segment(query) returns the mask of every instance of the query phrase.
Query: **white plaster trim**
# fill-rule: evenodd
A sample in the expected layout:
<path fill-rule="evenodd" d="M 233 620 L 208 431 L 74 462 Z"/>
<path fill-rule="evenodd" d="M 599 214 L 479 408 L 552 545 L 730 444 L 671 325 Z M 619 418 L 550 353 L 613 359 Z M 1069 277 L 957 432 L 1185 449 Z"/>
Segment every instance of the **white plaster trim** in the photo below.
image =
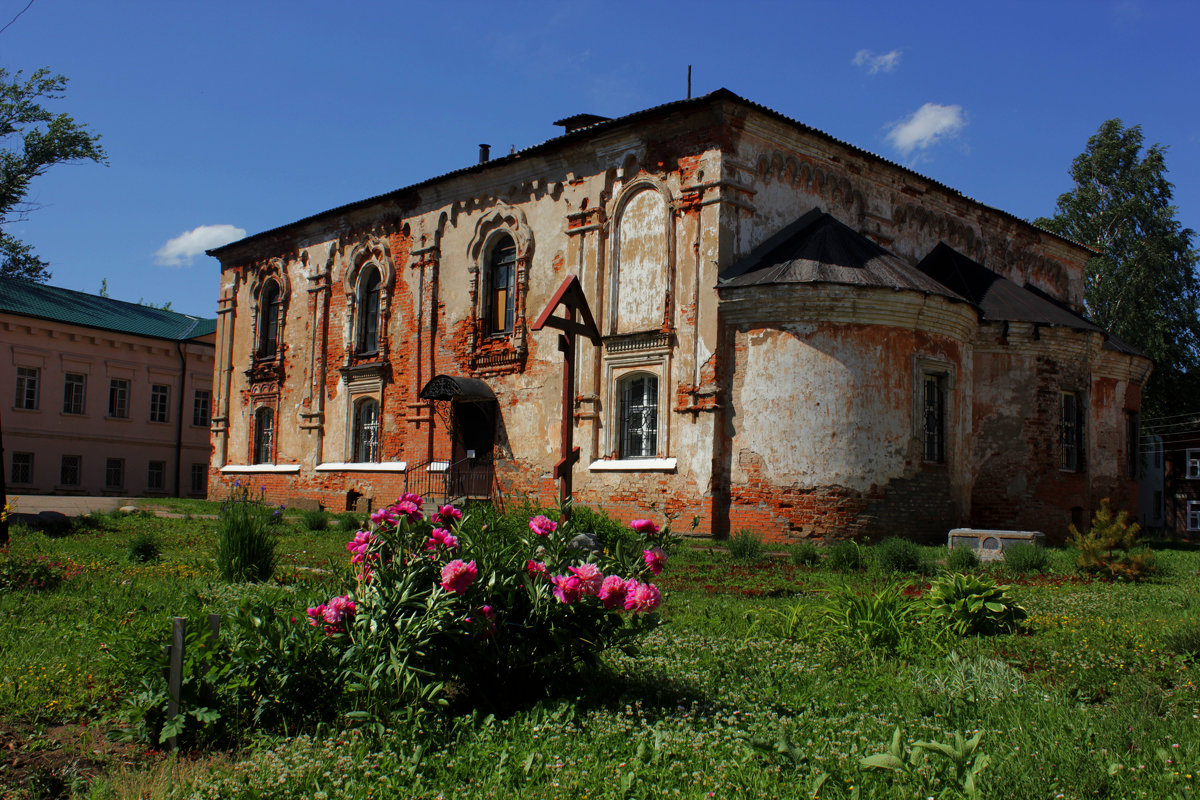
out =
<path fill-rule="evenodd" d="M 645 458 L 643 459 L 603 459 L 594 461 L 588 466 L 589 471 L 605 471 L 646 472 L 655 471 L 674 472 L 677 468 L 677 458 Z"/>
<path fill-rule="evenodd" d="M 221 467 L 221 473 L 245 473 L 249 474 L 268 473 L 300 473 L 300 465 L 296 464 L 268 464 L 240 465 L 234 464 Z"/>
<path fill-rule="evenodd" d="M 331 462 L 319 464 L 313 469 L 317 471 L 397 472 L 407 472 L 407 462 L 399 462 Z"/>

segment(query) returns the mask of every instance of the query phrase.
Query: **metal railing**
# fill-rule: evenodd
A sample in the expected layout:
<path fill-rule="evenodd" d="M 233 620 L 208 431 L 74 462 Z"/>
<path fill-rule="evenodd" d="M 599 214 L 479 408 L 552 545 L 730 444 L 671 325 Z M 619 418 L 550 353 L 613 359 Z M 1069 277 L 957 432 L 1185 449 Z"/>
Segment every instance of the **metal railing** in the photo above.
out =
<path fill-rule="evenodd" d="M 406 492 L 418 494 L 430 503 L 462 502 L 468 500 L 491 502 L 494 473 L 494 463 L 490 457 L 482 458 L 468 458 L 452 463 L 447 459 L 435 459 L 410 467 L 406 472 Z"/>

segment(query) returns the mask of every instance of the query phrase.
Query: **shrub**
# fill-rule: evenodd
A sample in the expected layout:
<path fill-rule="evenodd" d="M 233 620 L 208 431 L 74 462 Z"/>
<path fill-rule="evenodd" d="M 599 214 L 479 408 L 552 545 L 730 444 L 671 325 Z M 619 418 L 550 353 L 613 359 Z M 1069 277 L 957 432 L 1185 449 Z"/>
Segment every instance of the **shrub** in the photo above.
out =
<path fill-rule="evenodd" d="M 539 514 L 519 528 L 509 523 L 481 525 L 448 505 L 427 519 L 421 513 L 421 498 L 406 494 L 395 505 L 373 512 L 371 531 L 358 533 L 347 546 L 356 573 L 341 595 L 308 610 L 309 619 L 340 647 L 348 678 L 346 698 L 364 714 L 385 718 L 398 709 L 408 713 L 456 700 L 486 706 L 510 703 L 531 688 L 542 691 L 553 679 L 577 666 L 595 664 L 601 651 L 616 646 L 628 647 L 658 624 L 659 590 L 649 581 L 661 571 L 673 536 L 647 519 L 631 523 L 642 545 L 634 551 L 578 551 L 568 545 L 578 531 L 575 521 L 557 523 Z"/>
<path fill-rule="evenodd" d="M 729 540 L 728 551 L 731 557 L 738 560 L 752 561 L 760 559 L 764 552 L 764 546 L 759 535 L 747 529 L 741 529 Z"/>
<path fill-rule="evenodd" d="M 337 521 L 338 528 L 341 532 L 348 533 L 352 533 L 357 531 L 363 526 L 361 518 L 353 512 L 344 512 L 338 516 Z"/>
<path fill-rule="evenodd" d="M 330 520 L 330 515 L 327 511 L 319 509 L 310 509 L 301 511 L 301 521 L 304 528 L 310 531 L 324 531 L 328 529 Z"/>
<path fill-rule="evenodd" d="M 269 529 L 272 522 L 273 510 L 250 496 L 249 489 L 236 482 L 227 500 L 221 507 L 218 518 L 218 535 L 216 561 L 221 578 L 229 582 L 266 581 L 274 574 L 276 559 L 274 533 Z"/>
<path fill-rule="evenodd" d="M 814 543 L 809 541 L 803 541 L 793 546 L 790 551 L 792 563 L 798 566 L 818 566 L 821 560 L 820 548 Z"/>
<path fill-rule="evenodd" d="M 1004 563 L 1006 568 L 1015 573 L 1041 573 L 1046 571 L 1049 561 L 1049 555 L 1044 547 L 1031 543 L 1022 542 L 1004 550 Z"/>
<path fill-rule="evenodd" d="M 881 541 L 874 549 L 875 563 L 884 574 L 905 573 L 915 573 L 922 572 L 924 568 L 924 560 L 919 546 L 913 541 L 898 537 L 890 537 Z"/>
<path fill-rule="evenodd" d="M 132 563 L 145 563 L 157 561 L 161 554 L 161 547 L 157 538 L 152 531 L 144 530 L 134 535 L 127 548 L 127 556 Z"/>
<path fill-rule="evenodd" d="M 861 547 L 855 541 L 843 540 L 835 543 L 828 548 L 826 563 L 829 568 L 838 572 L 848 572 L 863 569 L 863 559 Z"/>
<path fill-rule="evenodd" d="M 54 590 L 69 576 L 67 571 L 62 565 L 43 556 L 39 556 L 31 558 L 12 555 L 7 548 L 0 548 L 0 590 L 8 591 L 31 590 Z"/>
<path fill-rule="evenodd" d="M 1104 498 L 1092 521 L 1090 529 L 1086 535 L 1082 534 L 1072 525 L 1070 543 L 1078 549 L 1077 565 L 1081 570 L 1128 580 L 1142 580 L 1155 573 L 1154 554 L 1147 549 L 1138 547 L 1140 526 L 1136 523 L 1127 522 L 1127 512 L 1123 511 L 1113 514 L 1108 497 Z"/>
<path fill-rule="evenodd" d="M 612 551 L 619 547 L 632 552 L 643 544 L 643 539 L 628 526 L 613 519 L 601 510 L 581 506 L 572 508 L 572 528 L 578 532 L 590 534 L 595 538 L 599 547 Z M 535 516 L 541 510 L 535 510 L 529 517 Z"/>
<path fill-rule="evenodd" d="M 1008 586 L 998 586 L 990 579 L 956 573 L 940 577 L 933 582 L 927 596 L 927 604 L 931 618 L 942 623 L 946 628 L 959 635 L 985 635 L 1015 631 L 1021 628 L 1027 618 L 1027 612 L 1007 595 Z"/>
<path fill-rule="evenodd" d="M 964 572 L 978 568 L 980 564 L 980 560 L 974 549 L 970 547 L 957 547 L 950 550 L 946 562 L 946 568 L 953 572 Z"/>

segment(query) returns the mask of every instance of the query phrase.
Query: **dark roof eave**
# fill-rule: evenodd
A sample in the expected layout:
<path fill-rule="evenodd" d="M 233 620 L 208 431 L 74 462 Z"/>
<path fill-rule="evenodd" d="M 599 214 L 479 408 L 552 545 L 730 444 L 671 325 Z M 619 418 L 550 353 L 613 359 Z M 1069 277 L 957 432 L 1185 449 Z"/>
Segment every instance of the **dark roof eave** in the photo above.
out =
<path fill-rule="evenodd" d="M 518 161 L 599 133 L 633 123 L 645 118 L 718 101 L 729 101 L 745 106 L 872 160 L 887 164 L 967 201 L 1093 254 L 1100 254 L 1091 247 L 1035 225 L 1011 213 L 970 198 L 953 188 L 891 160 L 837 138 L 768 107 L 746 99 L 727 89 L 721 88 L 705 95 L 666 103 L 606 121 L 595 123 L 510 154 L 438 175 L 411 185 L 320 212 L 290 223 L 258 233 L 219 247 L 206 250 L 207 254 L 221 261 L 227 255 L 329 216 L 349 213 L 449 179 L 479 173 Z"/>

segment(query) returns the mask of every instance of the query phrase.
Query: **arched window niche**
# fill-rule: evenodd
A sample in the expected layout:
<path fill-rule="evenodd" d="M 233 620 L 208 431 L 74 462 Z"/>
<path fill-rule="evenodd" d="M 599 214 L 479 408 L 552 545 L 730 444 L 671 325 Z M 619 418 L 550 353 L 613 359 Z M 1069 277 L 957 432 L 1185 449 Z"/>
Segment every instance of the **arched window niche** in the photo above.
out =
<path fill-rule="evenodd" d="M 259 407 L 254 414 L 254 427 L 253 440 L 254 444 L 253 463 L 258 464 L 270 464 L 274 462 L 274 413 L 271 407 Z"/>
<path fill-rule="evenodd" d="M 511 236 L 504 234 L 495 237 L 488 256 L 484 281 L 485 289 L 483 306 L 484 330 L 487 336 L 499 336 L 512 334 L 515 301 L 516 246 Z"/>
<path fill-rule="evenodd" d="M 672 204 L 664 189 L 650 181 L 638 181 L 624 192 L 616 207 L 613 242 L 612 266 L 607 307 L 608 334 L 622 334 L 661 330 L 668 316 L 667 301 L 673 268 Z"/>
<path fill-rule="evenodd" d="M 280 328 L 280 313 L 282 306 L 282 293 L 278 282 L 274 279 L 267 279 L 262 285 L 258 306 L 258 335 L 255 356 L 260 359 L 274 358 L 278 351 Z"/>
<path fill-rule="evenodd" d="M 355 352 L 360 355 L 371 355 L 377 353 L 379 348 L 379 336 L 381 285 L 381 276 L 379 270 L 372 265 L 368 265 L 360 273 L 357 300 L 357 310 L 358 318 L 356 328 Z"/>
<path fill-rule="evenodd" d="M 374 463 L 379 461 L 380 425 L 379 402 L 374 398 L 369 397 L 358 400 L 354 406 L 352 428 L 352 461 L 360 463 Z"/>

